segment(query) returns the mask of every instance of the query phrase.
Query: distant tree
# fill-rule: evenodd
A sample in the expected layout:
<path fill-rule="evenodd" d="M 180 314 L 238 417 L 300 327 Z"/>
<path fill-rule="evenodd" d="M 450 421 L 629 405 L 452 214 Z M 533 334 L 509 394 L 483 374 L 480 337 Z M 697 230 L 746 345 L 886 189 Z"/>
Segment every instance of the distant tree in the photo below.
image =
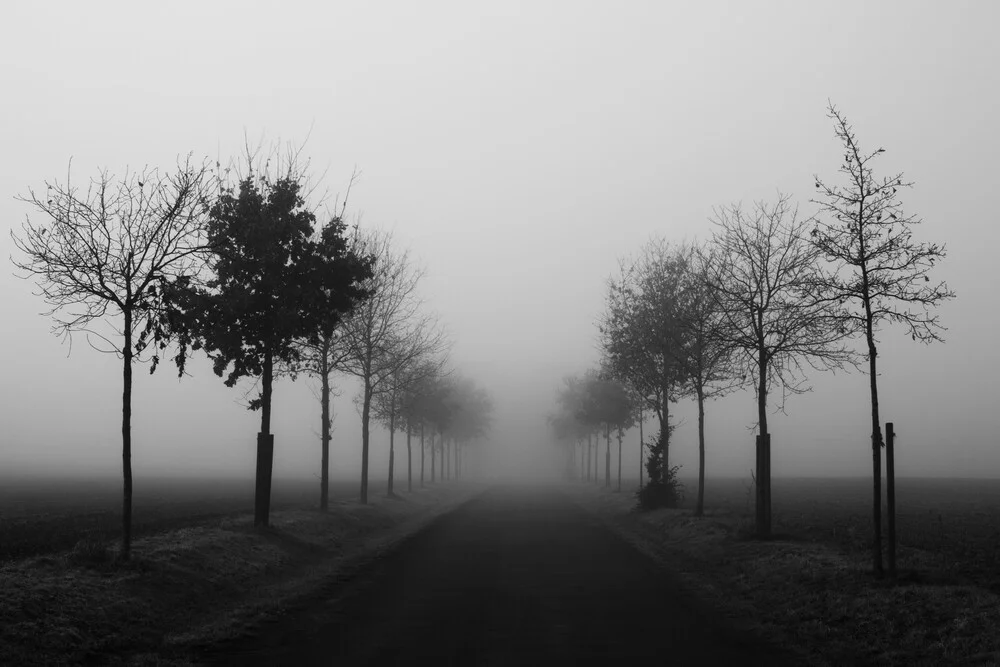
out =
<path fill-rule="evenodd" d="M 149 168 L 117 178 L 103 170 L 81 191 L 70 182 L 47 181 L 44 195 L 31 190 L 21 199 L 37 211 L 41 220 L 29 218 L 23 223 L 20 235 L 11 231 L 12 240 L 23 256 L 12 260 L 16 267 L 37 281 L 40 295 L 51 308 L 46 314 L 54 317 L 53 332 L 70 340 L 73 332 L 84 332 L 95 350 L 116 354 L 122 361 L 122 450 L 123 492 L 121 560 L 130 558 L 133 484 L 131 463 L 132 369 L 142 352 L 153 344 L 151 373 L 168 338 L 160 322 L 171 305 L 167 296 L 169 284 L 198 272 L 198 256 L 206 246 L 204 226 L 212 194 L 212 181 L 206 168 L 187 160 L 170 175 Z"/>
<path fill-rule="evenodd" d="M 573 452 L 579 450 L 581 470 L 580 480 L 589 480 L 590 449 L 588 443 L 585 456 L 584 441 L 592 433 L 592 427 L 584 421 L 583 408 L 583 385 L 577 375 L 564 378 L 556 394 L 557 409 L 548 417 L 548 423 L 555 441 L 562 444 Z M 573 457 L 567 452 L 568 459 Z"/>
<path fill-rule="evenodd" d="M 492 399 L 487 391 L 476 384 L 473 380 L 462 377 L 455 377 L 454 382 L 452 409 L 453 414 L 449 431 L 454 448 L 455 479 L 461 476 L 461 462 L 463 449 L 472 442 L 485 437 L 491 428 L 493 407 Z"/>
<path fill-rule="evenodd" d="M 232 388 L 242 377 L 260 380 L 261 394 L 249 402 L 250 410 L 261 410 L 261 427 L 258 436 L 254 526 L 268 526 L 273 452 L 271 429 L 272 387 L 276 366 L 294 367 L 301 359 L 303 339 L 317 345 L 324 325 L 349 313 L 367 292 L 362 282 L 370 273 L 367 264 L 350 251 L 339 220 L 325 226 L 320 243 L 313 240 L 315 217 L 303 198 L 304 175 L 292 159 L 276 177 L 266 165 L 259 168 L 251 154 L 246 173 L 235 186 L 226 185 L 211 210 L 208 232 L 212 252 L 211 275 L 204 289 L 192 289 L 182 294 L 183 314 L 176 323 L 184 342 L 205 350 L 213 362 L 214 371 Z"/>
<path fill-rule="evenodd" d="M 319 399 L 321 411 L 321 445 L 320 510 L 327 511 L 329 502 L 330 443 L 332 439 L 332 413 L 331 398 L 333 394 L 332 375 L 346 352 L 339 341 L 340 327 L 345 316 L 341 301 L 348 294 L 333 292 L 329 286 L 323 288 L 332 307 L 320 309 L 317 315 L 317 329 L 309 335 L 298 338 L 295 343 L 299 348 L 299 358 L 292 373 L 302 372 L 320 381 Z M 318 241 L 321 245 L 321 253 L 328 257 L 343 256 L 343 261 L 332 264 L 331 270 L 347 272 L 361 280 L 369 278 L 371 273 L 366 259 L 355 254 L 352 249 L 345 247 L 348 242 L 347 228 L 343 221 L 344 207 L 322 230 Z M 353 297 L 358 301 L 364 299 L 367 295 L 358 288 Z"/>
<path fill-rule="evenodd" d="M 733 351 L 722 335 L 723 315 L 709 287 L 711 271 L 716 264 L 716 248 L 708 243 L 699 247 L 692 246 L 683 251 L 689 258 L 689 267 L 683 293 L 680 321 L 680 359 L 689 388 L 696 400 L 698 413 L 699 466 L 698 475 L 699 481 L 695 515 L 700 517 L 704 511 L 705 465 L 705 401 L 720 396 L 738 386 L 732 361 Z"/>
<path fill-rule="evenodd" d="M 776 204 L 757 202 L 748 214 L 738 203 L 715 211 L 714 260 L 707 268 L 707 278 L 715 304 L 722 316 L 717 331 L 718 340 L 733 350 L 733 363 L 753 379 L 756 391 L 759 429 L 756 481 L 756 531 L 759 537 L 770 537 L 771 527 L 769 433 L 767 419 L 767 398 L 773 387 L 781 388 L 784 396 L 806 390 L 803 362 L 817 369 L 838 368 L 853 358 L 842 344 L 844 333 L 837 323 L 837 310 L 828 302 L 816 298 L 813 290 L 819 271 L 819 250 L 807 239 L 811 220 L 799 218 L 788 196 L 779 194 Z"/>
<path fill-rule="evenodd" d="M 372 274 L 362 285 L 370 297 L 354 311 L 341 328 L 343 348 L 346 353 L 338 365 L 338 371 L 360 378 L 362 385 L 361 401 L 362 419 L 362 462 L 360 500 L 363 504 L 368 502 L 370 424 L 373 398 L 387 390 L 398 369 L 438 347 L 444 347 L 445 341 L 433 318 L 420 312 L 421 301 L 416 290 L 424 271 L 414 265 L 407 250 L 394 250 L 391 233 L 375 230 L 358 230 L 355 245 L 358 252 L 373 259 Z"/>
<path fill-rule="evenodd" d="M 607 369 L 602 369 L 589 377 L 586 389 L 588 394 L 587 407 L 590 412 L 589 420 L 603 425 L 606 443 L 605 462 L 605 487 L 611 487 L 611 430 L 618 431 L 629 424 L 632 410 L 627 389 L 622 383 L 612 378 Z"/>
<path fill-rule="evenodd" d="M 821 196 L 817 202 L 825 219 L 818 219 L 810 235 L 814 245 L 830 264 L 829 269 L 820 275 L 818 283 L 824 297 L 842 306 L 839 323 L 850 333 L 864 335 L 870 387 L 873 470 L 873 532 L 872 555 L 874 572 L 882 574 L 881 521 L 881 449 L 883 440 L 880 423 L 876 360 L 878 355 L 876 333 L 882 323 L 902 324 L 914 339 L 926 343 L 942 340 L 938 317 L 928 310 L 955 296 L 945 282 L 931 282 L 929 270 L 945 256 L 945 246 L 917 242 L 912 239 L 912 228 L 921 222 L 916 216 L 904 213 L 897 193 L 900 188 L 912 187 L 912 182 L 904 182 L 902 172 L 886 177 L 876 177 L 873 166 L 874 159 L 885 151 L 881 148 L 871 153 L 863 153 L 846 118 L 831 102 L 827 114 L 834 122 L 836 136 L 845 149 L 844 161 L 839 170 L 845 181 L 845 185 L 829 185 L 816 176 L 816 187 Z"/>
<path fill-rule="evenodd" d="M 642 406 L 653 412 L 659 421 L 659 431 L 647 454 L 648 485 L 652 486 L 640 500 L 647 508 L 679 501 L 673 469 L 669 464 L 670 438 L 674 430 L 671 426 L 670 404 L 677 401 L 685 386 L 685 370 L 680 358 L 681 300 L 688 272 L 688 257 L 662 239 L 653 238 L 643 246 L 638 257 L 620 261 L 620 276 L 609 280 L 605 311 L 599 324 L 601 345 L 606 366 L 614 376 L 621 379 L 641 397 Z"/>
<path fill-rule="evenodd" d="M 445 357 L 438 359 L 425 361 L 418 370 L 403 387 L 400 399 L 399 415 L 407 433 L 408 491 L 412 491 L 413 473 L 411 437 L 416 433 L 420 433 L 420 486 L 424 486 L 425 465 L 424 454 L 428 399 L 433 394 L 435 384 L 444 374 Z"/>
<path fill-rule="evenodd" d="M 436 337 L 440 334 L 432 329 L 425 332 L 415 332 L 409 341 L 398 341 L 383 353 L 388 357 L 381 361 L 390 372 L 379 392 L 375 393 L 373 401 L 373 414 L 388 428 L 390 439 L 390 451 L 387 493 L 390 497 L 394 495 L 395 461 L 394 434 L 401 427 L 407 432 L 408 489 L 412 489 L 412 454 L 410 440 L 410 426 L 406 412 L 407 393 L 411 387 L 418 387 L 424 379 L 436 377 L 447 360 L 442 354 L 444 344 L 438 345 Z M 421 351 L 426 343 L 432 343 L 426 351 Z"/>

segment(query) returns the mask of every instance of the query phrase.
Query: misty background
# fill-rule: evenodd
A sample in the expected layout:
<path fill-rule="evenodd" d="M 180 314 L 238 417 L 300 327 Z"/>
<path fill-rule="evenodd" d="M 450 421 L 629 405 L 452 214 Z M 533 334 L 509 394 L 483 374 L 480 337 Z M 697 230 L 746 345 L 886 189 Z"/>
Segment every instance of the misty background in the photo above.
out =
<path fill-rule="evenodd" d="M 15 253 L 7 230 L 18 229 L 30 208 L 13 197 L 65 176 L 71 156 L 73 179 L 82 184 L 104 166 L 117 175 L 148 164 L 169 171 L 186 153 L 228 161 L 249 140 L 305 142 L 314 174 L 333 195 L 344 192 L 356 165 L 363 175 L 350 193 L 348 216 L 392 231 L 428 271 L 420 291 L 455 339 L 452 365 L 493 393 L 495 409 L 488 461 L 499 473 L 534 470 L 553 457 L 546 422 L 562 377 L 598 364 L 596 322 L 603 308 L 606 278 L 653 233 L 677 241 L 708 237 L 713 206 L 789 193 L 811 215 L 814 175 L 834 180 L 842 153 L 825 110 L 829 98 L 848 116 L 864 149 L 885 148 L 877 173 L 903 171 L 916 187 L 903 193 L 904 208 L 923 217 L 916 240 L 946 243 L 949 257 L 932 273 L 959 294 L 939 309 L 947 344 L 923 346 L 892 327 L 882 330 L 880 398 L 884 419 L 897 424 L 897 475 L 997 477 L 1000 465 L 996 426 L 998 351 L 996 186 L 999 180 L 998 4 L 984 2 L 682 3 L 513 2 L 307 3 L 19 3 L 6 7 L 0 29 L 0 221 L 0 256 Z M 45 305 L 8 262 L 0 280 L 0 474 L 109 474 L 120 472 L 120 362 L 75 336 L 72 349 L 51 334 Z M 252 476 L 258 416 L 245 410 L 247 383 L 229 390 L 198 355 L 181 381 L 167 364 L 154 375 L 137 366 L 133 410 L 133 461 L 136 473 Z M 792 397 L 771 424 L 774 475 L 866 475 L 871 466 L 866 376 L 812 372 L 812 393 Z M 277 382 L 274 396 L 275 476 L 318 475 L 320 408 L 307 380 Z M 745 390 L 708 404 L 706 475 L 747 477 L 753 465 L 754 396 Z M 353 403 L 357 381 L 340 378 L 331 449 L 331 475 L 354 475 L 360 464 L 360 419 Z M 694 401 L 681 401 L 671 455 L 685 477 L 698 469 Z M 371 479 L 385 478 L 388 435 L 375 430 Z M 626 435 L 625 475 L 639 472 L 637 434 Z"/>

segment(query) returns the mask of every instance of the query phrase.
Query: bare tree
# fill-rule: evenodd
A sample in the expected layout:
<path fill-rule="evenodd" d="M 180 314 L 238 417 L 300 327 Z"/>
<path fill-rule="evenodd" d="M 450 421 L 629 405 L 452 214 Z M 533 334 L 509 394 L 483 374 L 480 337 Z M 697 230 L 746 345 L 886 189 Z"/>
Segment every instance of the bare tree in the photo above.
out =
<path fill-rule="evenodd" d="M 443 333 L 431 318 L 422 321 L 426 326 L 410 328 L 405 337 L 395 341 L 385 353 L 383 365 L 387 375 L 379 390 L 374 393 L 373 414 L 388 428 L 390 440 L 390 451 L 387 493 L 391 498 L 394 494 L 395 462 L 395 433 L 401 426 L 407 433 L 408 490 L 412 490 L 412 451 L 410 441 L 410 424 L 407 418 L 407 391 L 418 386 L 425 380 L 439 376 L 448 359 L 444 354 L 446 343 Z"/>
<path fill-rule="evenodd" d="M 837 312 L 831 303 L 816 298 L 812 291 L 819 269 L 819 250 L 807 239 L 811 219 L 800 219 L 788 196 L 779 193 L 776 203 L 756 202 L 749 213 L 738 204 L 716 210 L 713 222 L 718 226 L 713 240 L 716 254 L 714 263 L 708 266 L 708 283 L 722 317 L 718 330 L 718 338 L 735 352 L 733 362 L 752 378 L 756 392 L 759 436 L 757 440 L 756 485 L 756 531 L 759 537 L 769 537 L 771 532 L 770 438 L 767 421 L 767 399 L 774 387 L 782 390 L 782 404 L 789 394 L 807 391 L 803 363 L 817 369 L 838 368 L 853 358 L 842 344 L 844 332 L 838 325 Z"/>
<path fill-rule="evenodd" d="M 696 400 L 698 412 L 699 467 L 698 472 L 699 481 L 695 515 L 700 517 L 704 511 L 705 467 L 705 401 L 723 395 L 737 386 L 732 365 L 732 348 L 722 339 L 723 316 L 709 286 L 711 269 L 717 262 L 715 245 L 706 244 L 699 247 L 692 246 L 681 251 L 689 257 L 687 277 L 684 287 L 680 320 L 680 359 L 689 388 Z"/>
<path fill-rule="evenodd" d="M 354 247 L 356 252 L 372 259 L 372 276 L 362 284 L 369 296 L 343 324 L 341 338 L 345 355 L 336 368 L 341 372 L 358 377 L 362 382 L 361 406 L 362 414 L 362 464 L 360 498 L 362 503 L 368 502 L 370 423 L 373 398 L 386 391 L 398 370 L 436 347 L 443 348 L 446 341 L 432 317 L 419 312 L 422 304 L 416 289 L 425 272 L 414 265 L 408 251 L 395 249 L 391 232 L 359 229 L 355 233 Z"/>
<path fill-rule="evenodd" d="M 84 332 L 94 349 L 117 355 L 122 361 L 122 440 L 123 498 L 121 559 L 130 557 L 133 483 L 131 462 L 132 370 L 144 350 L 152 344 L 152 373 L 167 342 L 162 325 L 165 310 L 170 307 L 167 290 L 171 282 L 197 274 L 198 256 L 205 248 L 205 219 L 211 203 L 213 181 L 205 165 L 195 165 L 189 158 L 168 175 L 147 167 L 140 172 L 127 172 L 121 180 L 102 170 L 82 191 L 72 184 L 69 173 L 64 183 L 47 181 L 44 195 L 31 190 L 21 199 L 41 214 L 41 221 L 25 220 L 20 234 L 10 233 L 23 258 L 11 260 L 28 277 L 35 277 L 40 295 L 51 308 L 46 314 L 54 317 L 53 332 L 70 340 L 73 332 Z"/>
<path fill-rule="evenodd" d="M 866 154 L 859 148 L 852 127 L 831 102 L 827 113 L 834 123 L 836 136 L 846 150 L 840 170 L 846 185 L 828 185 L 816 176 L 816 187 L 823 199 L 815 200 L 827 220 L 818 220 L 811 234 L 814 245 L 830 263 L 830 270 L 819 276 L 819 287 L 826 298 L 842 306 L 840 323 L 852 334 L 861 334 L 865 337 L 870 388 L 873 470 L 873 532 L 872 555 L 874 572 L 882 574 L 881 531 L 881 450 L 883 439 L 880 423 L 877 378 L 877 328 L 884 323 L 902 324 L 913 339 L 926 343 L 942 340 L 943 327 L 929 309 L 955 296 L 945 282 L 930 282 L 929 270 L 946 255 L 944 246 L 917 242 L 912 239 L 912 228 L 921 222 L 916 216 L 904 213 L 898 194 L 900 188 L 913 187 L 900 172 L 888 177 L 876 178 L 872 163 L 885 149 Z"/>

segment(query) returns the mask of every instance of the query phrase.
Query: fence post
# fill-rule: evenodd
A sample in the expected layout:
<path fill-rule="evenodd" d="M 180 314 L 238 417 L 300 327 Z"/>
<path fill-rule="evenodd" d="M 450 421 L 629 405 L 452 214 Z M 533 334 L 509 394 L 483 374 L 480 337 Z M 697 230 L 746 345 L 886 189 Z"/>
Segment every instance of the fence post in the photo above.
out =
<path fill-rule="evenodd" d="M 893 422 L 886 422 L 886 481 L 888 522 L 887 529 L 887 549 L 888 571 L 890 577 L 895 577 L 897 572 L 896 561 L 896 543 L 894 469 L 894 445 L 895 435 Z"/>

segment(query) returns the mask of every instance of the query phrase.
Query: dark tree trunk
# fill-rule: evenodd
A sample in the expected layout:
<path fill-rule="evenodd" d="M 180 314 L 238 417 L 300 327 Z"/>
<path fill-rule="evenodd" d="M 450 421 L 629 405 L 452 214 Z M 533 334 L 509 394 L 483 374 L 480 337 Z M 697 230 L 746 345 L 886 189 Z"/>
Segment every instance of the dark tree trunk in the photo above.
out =
<path fill-rule="evenodd" d="M 873 532 L 872 555 L 873 571 L 880 577 L 883 573 L 882 548 L 881 502 L 882 498 L 881 483 L 881 457 L 882 435 L 879 412 L 876 364 L 877 353 L 873 333 L 873 321 L 871 312 L 870 303 L 866 300 L 866 335 L 869 353 L 869 365 L 872 429 L 873 483 Z"/>
<path fill-rule="evenodd" d="M 423 422 L 421 422 L 420 433 L 420 487 L 423 488 L 425 481 L 425 427 Z"/>
<path fill-rule="evenodd" d="M 366 377 L 364 385 L 362 420 L 362 465 L 361 478 L 360 501 L 363 505 L 368 503 L 368 482 L 369 460 L 369 439 L 370 431 L 369 426 L 372 391 L 370 382 Z"/>
<path fill-rule="evenodd" d="M 618 430 L 618 459 L 617 482 L 617 491 L 621 493 L 622 483 L 621 485 L 622 461 L 622 430 L 620 427 Z"/>
<path fill-rule="evenodd" d="M 389 428 L 390 442 L 389 471 L 387 490 L 387 495 L 391 497 L 394 493 L 394 422 L 394 417 L 390 414 L 390 424 Z"/>
<path fill-rule="evenodd" d="M 254 526 L 259 527 L 266 527 L 269 523 L 269 513 L 271 482 L 271 476 L 273 465 L 273 438 L 271 434 L 271 410 L 273 375 L 273 358 L 269 349 L 265 351 L 262 379 L 261 408 L 261 430 L 258 438 L 257 451 L 258 456 L 257 463 L 255 493 L 255 509 Z"/>
<path fill-rule="evenodd" d="M 606 435 L 605 480 L 605 487 L 610 489 L 611 483 L 610 465 L 611 461 L 610 444 L 610 423 L 606 423 Z"/>
<path fill-rule="evenodd" d="M 131 416 L 132 370 L 133 357 L 132 342 L 132 329 L 133 325 L 131 309 L 125 308 L 124 317 L 123 369 L 122 420 L 121 430 L 122 434 L 123 497 L 122 514 L 122 542 L 120 554 L 120 559 L 124 561 L 130 560 L 133 484 L 131 461 Z"/>
<path fill-rule="evenodd" d="M 446 468 L 445 479 L 449 481 L 452 477 L 452 457 L 451 459 L 452 451 L 453 439 L 448 439 L 445 443 L 445 449 L 443 453 L 446 459 Z"/>
<path fill-rule="evenodd" d="M 437 466 L 436 461 L 435 436 L 433 429 L 430 434 L 431 467 L 431 481 L 433 484 L 436 480 Z"/>
<path fill-rule="evenodd" d="M 771 498 L 770 461 L 770 442 L 767 421 L 767 369 L 768 359 L 766 351 L 762 349 L 758 351 L 758 409 L 759 431 L 760 437 L 758 441 L 756 487 L 756 530 L 758 537 L 765 538 L 771 537 L 771 521 L 770 502 Z"/>
<path fill-rule="evenodd" d="M 411 445 L 412 431 L 408 424 L 407 426 L 406 435 L 407 463 L 408 469 L 408 483 L 407 488 L 408 492 L 412 492 L 413 471 L 412 460 L 412 450 Z"/>
<path fill-rule="evenodd" d="M 592 477 L 592 434 L 588 432 L 587 441 L 587 472 L 586 481 L 589 482 Z"/>
<path fill-rule="evenodd" d="M 643 412 L 640 406 L 639 421 L 640 447 L 639 468 L 639 489 L 643 489 L 644 449 L 643 420 Z"/>
<path fill-rule="evenodd" d="M 699 479 L 698 494 L 695 511 L 695 516 L 702 516 L 704 511 L 705 464 L 705 431 L 704 390 L 699 381 L 696 387 L 698 410 L 699 463 Z"/>
<path fill-rule="evenodd" d="M 329 502 L 329 450 L 331 437 L 329 368 L 327 366 L 327 358 L 328 352 L 324 349 L 324 357 L 322 361 L 321 374 L 321 479 L 320 511 L 327 511 Z"/>

